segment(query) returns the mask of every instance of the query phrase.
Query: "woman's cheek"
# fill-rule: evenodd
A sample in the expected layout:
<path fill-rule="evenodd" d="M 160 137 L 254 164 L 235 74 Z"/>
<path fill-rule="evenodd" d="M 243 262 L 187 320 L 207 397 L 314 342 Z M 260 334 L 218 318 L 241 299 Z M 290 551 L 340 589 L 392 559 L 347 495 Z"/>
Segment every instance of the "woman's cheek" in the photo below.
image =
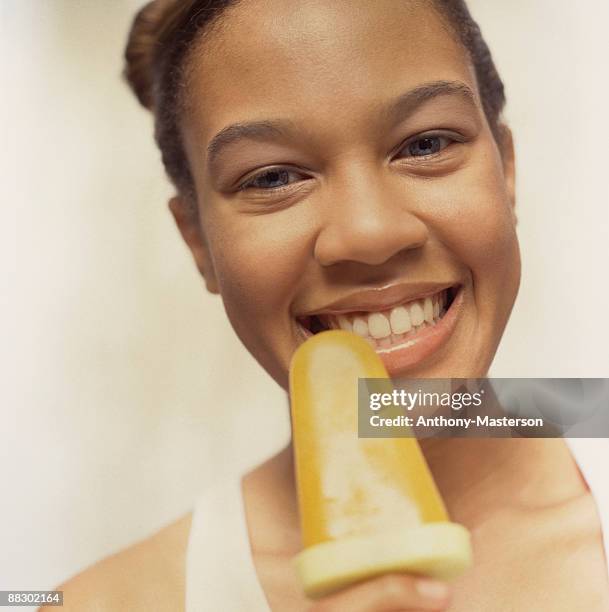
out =
<path fill-rule="evenodd" d="M 474 277 L 502 272 L 511 274 L 519 265 L 515 220 L 500 158 L 494 146 L 487 143 L 474 151 L 464 167 L 440 180 L 428 182 L 427 192 L 422 200 L 430 203 L 428 222 L 432 230 L 457 258 L 469 268 Z"/>
<path fill-rule="evenodd" d="M 460 211 L 453 221 L 453 232 L 448 241 L 451 248 L 470 269 L 474 277 L 482 278 L 491 274 L 496 275 L 501 272 L 508 273 L 516 263 L 517 241 L 515 229 L 507 203 L 495 193 L 489 191 L 475 194 L 454 207 Z"/>
<path fill-rule="evenodd" d="M 508 290 L 520 276 L 520 261 L 514 214 L 511 200 L 504 177 L 500 160 L 489 157 L 481 172 L 463 176 L 467 183 L 464 187 L 464 193 L 471 193 L 469 200 L 463 203 L 464 215 L 469 221 L 468 239 L 463 242 L 462 247 L 465 259 L 471 262 L 474 277 L 500 286 L 505 283 L 504 289 Z"/>
<path fill-rule="evenodd" d="M 501 160 L 490 154 L 481 155 L 465 168 L 441 180 L 429 182 L 425 199 L 429 207 L 427 221 L 433 236 L 443 244 L 472 283 L 472 292 L 468 319 L 471 333 L 483 344 L 490 353 L 494 352 L 508 319 L 518 291 L 520 276 L 520 256 L 511 199 L 503 173 Z"/>
<path fill-rule="evenodd" d="M 213 229 L 208 235 L 208 243 L 219 287 L 227 314 L 235 330 L 248 349 L 259 358 L 266 359 L 259 352 L 274 353 L 281 349 L 289 325 L 290 305 L 299 288 L 306 265 L 307 242 L 304 236 L 306 226 L 297 219 L 294 211 L 288 209 L 266 214 L 255 215 L 238 213 L 222 217 L 218 216 L 208 221 L 208 227 Z"/>
<path fill-rule="evenodd" d="M 292 294 L 294 282 L 301 274 L 299 269 L 302 265 L 303 251 L 302 239 L 303 228 L 295 221 L 293 211 L 288 209 L 265 214 L 236 216 L 223 224 L 227 231 L 220 231 L 225 238 L 214 249 L 214 258 L 219 281 L 227 291 L 237 284 L 240 292 L 258 296 L 261 300 L 261 305 L 267 302 L 280 302 Z"/>

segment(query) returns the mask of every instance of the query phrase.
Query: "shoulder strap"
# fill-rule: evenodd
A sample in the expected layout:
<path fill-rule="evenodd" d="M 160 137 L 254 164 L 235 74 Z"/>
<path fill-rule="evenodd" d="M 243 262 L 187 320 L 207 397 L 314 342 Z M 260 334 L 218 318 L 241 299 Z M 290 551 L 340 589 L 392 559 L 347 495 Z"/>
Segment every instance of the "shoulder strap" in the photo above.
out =
<path fill-rule="evenodd" d="M 216 612 L 220 609 L 224 612 L 269 612 L 269 607 L 257 577 L 251 554 L 243 501 L 240 477 L 231 477 L 227 481 L 211 486 L 198 498 L 193 513 L 186 557 L 186 612 Z"/>

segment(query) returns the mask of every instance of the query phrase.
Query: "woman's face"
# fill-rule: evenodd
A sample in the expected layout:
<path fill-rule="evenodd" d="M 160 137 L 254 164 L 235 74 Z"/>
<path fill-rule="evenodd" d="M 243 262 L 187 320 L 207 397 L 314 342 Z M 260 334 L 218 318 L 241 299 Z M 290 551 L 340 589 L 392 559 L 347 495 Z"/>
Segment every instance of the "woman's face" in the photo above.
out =
<path fill-rule="evenodd" d="M 234 329 L 253 356 L 285 388 L 291 355 L 309 334 L 326 327 L 345 327 L 369 338 L 393 376 L 470 377 L 486 375 L 519 288 L 520 267 L 513 209 L 513 166 L 509 144 L 503 159 L 484 116 L 474 74 L 464 51 L 427 3 L 390 0 L 311 0 L 244 0 L 226 12 L 221 26 L 208 31 L 192 58 L 187 80 L 188 106 L 182 118 L 182 133 L 198 196 L 198 227 L 180 226 L 212 286 L 217 286 Z"/>

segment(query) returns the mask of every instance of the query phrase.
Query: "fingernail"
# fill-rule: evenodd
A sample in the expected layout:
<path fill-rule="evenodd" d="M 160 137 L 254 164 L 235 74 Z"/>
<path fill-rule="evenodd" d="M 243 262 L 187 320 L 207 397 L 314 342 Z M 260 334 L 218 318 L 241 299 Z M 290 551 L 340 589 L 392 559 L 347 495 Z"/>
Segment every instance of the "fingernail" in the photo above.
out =
<path fill-rule="evenodd" d="M 425 579 L 423 580 L 418 580 L 416 584 L 416 589 L 421 596 L 432 599 L 441 600 L 445 599 L 449 593 L 449 586 L 445 583 L 438 581 Z"/>

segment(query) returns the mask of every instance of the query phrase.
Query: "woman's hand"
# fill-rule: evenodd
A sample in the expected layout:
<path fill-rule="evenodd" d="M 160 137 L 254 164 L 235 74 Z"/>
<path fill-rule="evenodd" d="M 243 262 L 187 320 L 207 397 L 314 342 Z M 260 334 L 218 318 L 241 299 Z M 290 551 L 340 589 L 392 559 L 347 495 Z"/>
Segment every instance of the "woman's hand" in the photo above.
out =
<path fill-rule="evenodd" d="M 439 581 L 402 574 L 388 574 L 360 583 L 317 601 L 308 612 L 390 612 L 441 611 L 446 610 L 450 599 L 450 588 L 448 584 Z"/>

